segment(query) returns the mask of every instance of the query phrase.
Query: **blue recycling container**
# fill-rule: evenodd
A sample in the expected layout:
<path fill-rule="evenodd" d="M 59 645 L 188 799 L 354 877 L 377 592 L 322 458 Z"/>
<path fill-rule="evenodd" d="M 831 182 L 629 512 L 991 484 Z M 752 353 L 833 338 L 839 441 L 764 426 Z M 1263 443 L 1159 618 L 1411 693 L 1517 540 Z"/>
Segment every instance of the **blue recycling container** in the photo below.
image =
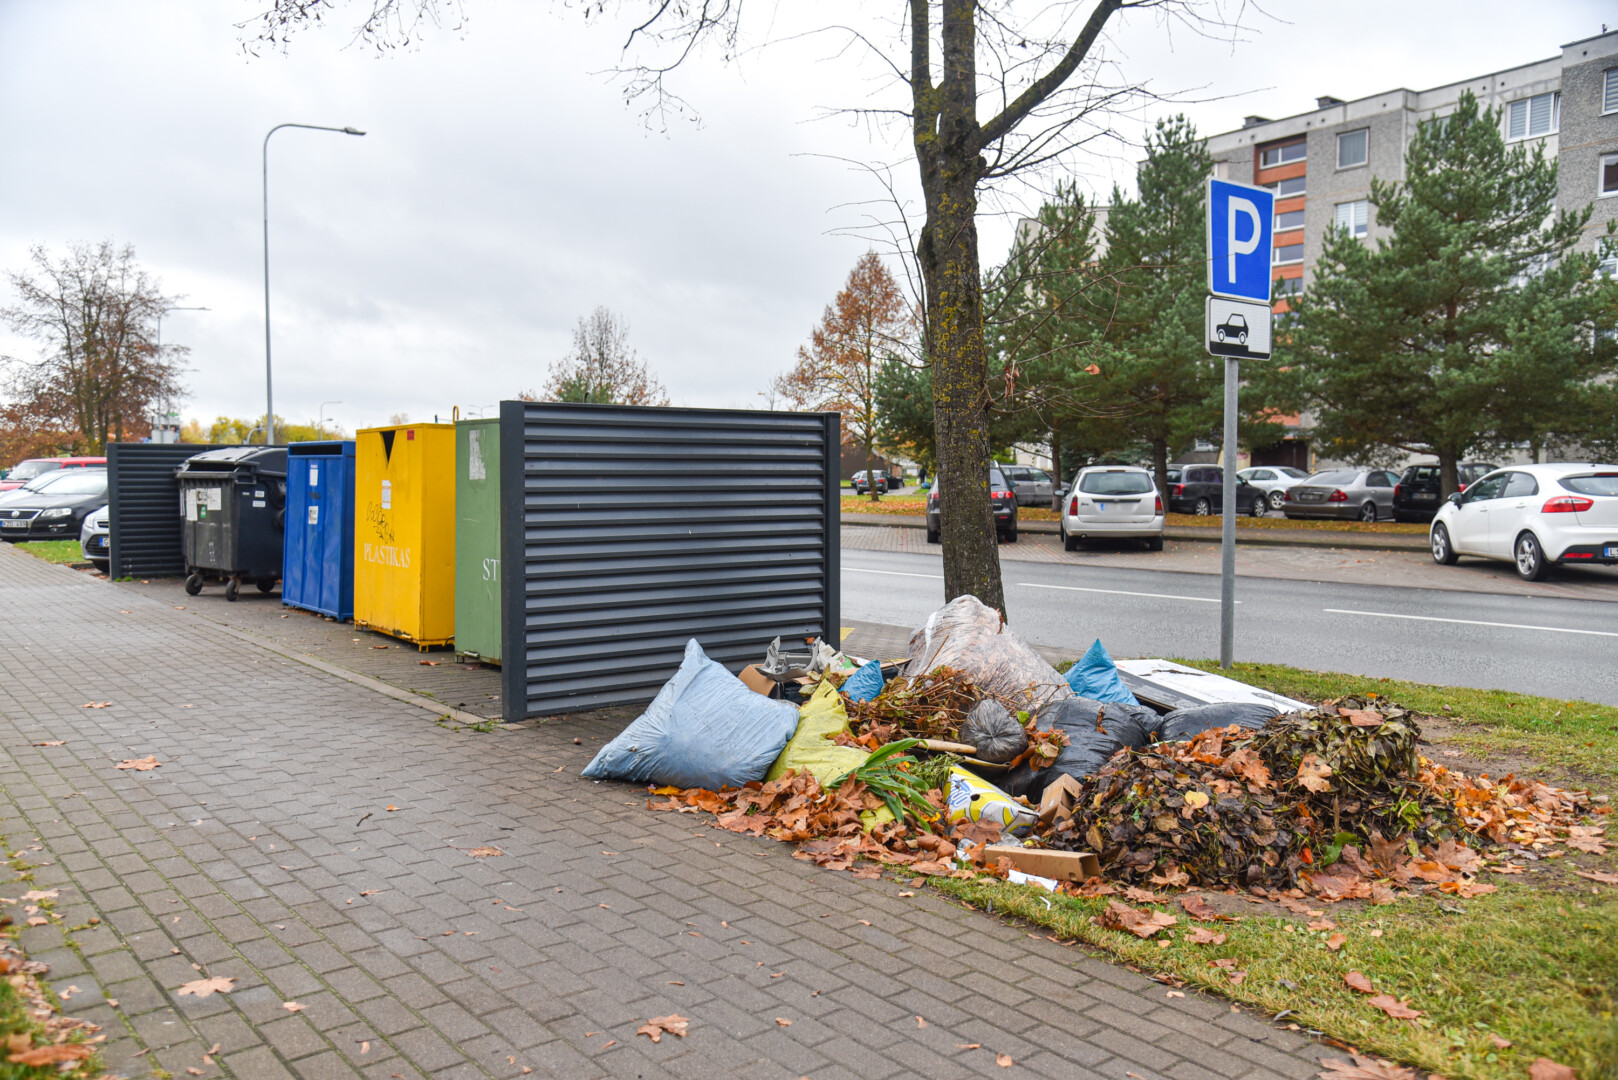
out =
<path fill-rule="evenodd" d="M 282 600 L 285 605 L 313 611 L 338 620 L 352 619 L 354 603 L 355 444 L 352 440 L 291 443 L 287 448 L 287 482 Z"/>

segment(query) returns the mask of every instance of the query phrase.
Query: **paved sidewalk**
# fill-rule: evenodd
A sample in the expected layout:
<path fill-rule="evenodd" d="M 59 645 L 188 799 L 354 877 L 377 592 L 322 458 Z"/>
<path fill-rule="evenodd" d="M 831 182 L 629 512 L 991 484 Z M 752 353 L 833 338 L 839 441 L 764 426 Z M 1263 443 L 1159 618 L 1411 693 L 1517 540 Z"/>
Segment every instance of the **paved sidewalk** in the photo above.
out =
<path fill-rule="evenodd" d="M 577 770 L 628 715 L 575 717 L 481 734 L 436 726 L 432 713 L 266 649 L 136 587 L 119 587 L 0 548 L 0 812 L 4 837 L 37 864 L 36 887 L 60 889 L 60 924 L 24 930 L 25 948 L 50 964 L 53 987 L 79 986 L 70 1009 L 107 1028 L 109 1065 L 125 1075 L 276 1077 L 618 1077 L 1105 1077 L 1111 1080 L 1254 1080 L 1313 1076 L 1320 1047 L 1214 998 L 1166 999 L 1165 988 L 1094 957 L 955 906 L 923 889 L 904 899 L 896 883 L 816 870 L 773 843 L 715 831 L 692 816 L 649 813 L 638 789 L 580 781 Z M 633 1032 L 647 1018 L 672 1012 L 691 1018 L 691 1036 L 654 1044 Z M 235 992 L 198 999 L 175 991 L 203 975 L 235 978 Z M 116 761 L 153 754 L 164 764 L 151 772 L 117 771 Z M 501 857 L 471 858 L 477 846 L 499 847 Z M 1011 1054 L 1015 1068 L 996 1068 L 995 1053 Z"/>

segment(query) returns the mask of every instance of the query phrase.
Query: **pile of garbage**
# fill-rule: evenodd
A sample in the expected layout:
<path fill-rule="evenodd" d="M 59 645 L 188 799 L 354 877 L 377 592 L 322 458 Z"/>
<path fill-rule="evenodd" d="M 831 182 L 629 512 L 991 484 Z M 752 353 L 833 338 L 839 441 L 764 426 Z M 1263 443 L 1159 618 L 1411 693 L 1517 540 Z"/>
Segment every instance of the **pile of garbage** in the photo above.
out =
<path fill-rule="evenodd" d="M 1559 844 L 1595 854 L 1606 849 L 1590 795 L 1512 778 L 1468 777 L 1421 758 L 1419 719 L 1395 704 L 1370 698 L 1338 700 L 1314 707 L 1163 660 L 1115 664 L 1099 642 L 1063 677 L 974 597 L 959 597 L 914 633 L 903 664 L 847 657 L 817 640 L 805 654 L 782 653 L 779 641 L 738 679 L 689 643 L 685 662 L 641 718 L 600 751 L 583 775 L 650 782 L 658 811 L 712 813 L 719 828 L 799 845 L 795 856 L 872 877 L 886 864 L 919 874 L 1032 873 L 1052 886 L 1100 896 L 1097 875 L 1126 886 L 1233 888 L 1284 898 L 1392 900 L 1399 890 L 1428 889 L 1465 897 L 1494 890 L 1474 880 L 1479 871 L 1520 872 L 1513 858 Z"/>

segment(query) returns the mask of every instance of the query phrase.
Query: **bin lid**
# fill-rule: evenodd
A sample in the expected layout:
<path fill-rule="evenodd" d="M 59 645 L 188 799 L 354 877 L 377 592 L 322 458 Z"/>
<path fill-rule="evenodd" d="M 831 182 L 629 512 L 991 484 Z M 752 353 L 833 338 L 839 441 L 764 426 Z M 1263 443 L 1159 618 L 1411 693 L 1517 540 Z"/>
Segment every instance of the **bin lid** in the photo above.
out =
<path fill-rule="evenodd" d="M 282 446 L 237 446 L 205 451 L 185 460 L 175 468 L 175 477 L 180 478 L 202 474 L 218 476 L 240 473 L 251 475 L 261 473 L 283 477 L 286 472 L 286 448 Z"/>

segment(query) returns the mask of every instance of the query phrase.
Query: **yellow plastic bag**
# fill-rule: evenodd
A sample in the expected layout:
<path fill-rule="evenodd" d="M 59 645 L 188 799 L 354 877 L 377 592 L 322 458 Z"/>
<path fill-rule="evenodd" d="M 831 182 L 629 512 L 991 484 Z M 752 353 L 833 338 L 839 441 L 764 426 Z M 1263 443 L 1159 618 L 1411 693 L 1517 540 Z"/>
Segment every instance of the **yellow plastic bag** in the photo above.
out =
<path fill-rule="evenodd" d="M 849 729 L 848 718 L 838 691 L 828 681 L 823 681 L 801 708 L 799 721 L 795 732 L 766 774 L 766 781 L 778 779 L 791 769 L 811 774 L 823 785 L 863 764 L 870 755 L 859 748 L 836 745 L 829 736 Z"/>
<path fill-rule="evenodd" d="M 988 821 L 1000 824 L 1003 831 L 1009 835 L 1025 835 L 1037 820 L 1037 811 L 1018 803 L 997 787 L 961 766 L 955 766 L 950 773 L 950 786 L 947 800 L 949 819 L 952 823 Z"/>

